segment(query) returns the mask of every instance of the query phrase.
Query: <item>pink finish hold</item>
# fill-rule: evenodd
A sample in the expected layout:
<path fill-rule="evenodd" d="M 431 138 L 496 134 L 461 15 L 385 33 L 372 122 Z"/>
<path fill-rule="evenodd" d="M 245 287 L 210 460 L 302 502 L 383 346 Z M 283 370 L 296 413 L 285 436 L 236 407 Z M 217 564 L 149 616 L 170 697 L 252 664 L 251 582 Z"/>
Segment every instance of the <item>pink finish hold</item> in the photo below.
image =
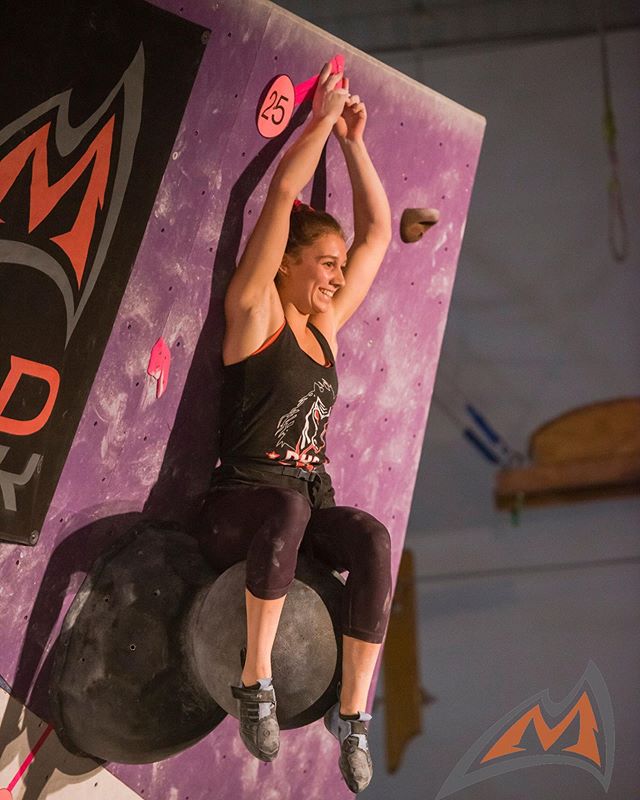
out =
<path fill-rule="evenodd" d="M 313 93 L 317 85 L 319 78 L 319 74 L 299 84 L 295 88 L 295 104 L 297 105 L 304 101 L 309 94 Z M 331 69 L 331 74 L 336 74 L 344 69 L 344 55 L 337 55 L 330 61 Z"/>
<path fill-rule="evenodd" d="M 156 387 L 156 398 L 161 397 L 167 387 L 171 358 L 170 350 L 161 336 L 154 345 L 151 351 L 147 372 L 151 376 L 155 378 L 157 382 Z"/>

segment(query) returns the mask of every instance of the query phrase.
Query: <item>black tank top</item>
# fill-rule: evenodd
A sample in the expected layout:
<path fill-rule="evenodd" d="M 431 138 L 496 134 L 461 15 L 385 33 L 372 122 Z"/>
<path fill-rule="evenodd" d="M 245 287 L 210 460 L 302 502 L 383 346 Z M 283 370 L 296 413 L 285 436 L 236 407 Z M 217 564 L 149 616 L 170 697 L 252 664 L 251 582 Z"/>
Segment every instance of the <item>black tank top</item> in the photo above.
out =
<path fill-rule="evenodd" d="M 335 402 L 338 390 L 337 372 L 329 344 L 320 331 L 309 322 L 308 326 L 319 341 L 328 366 L 322 366 L 301 349 L 286 319 L 282 327 L 257 351 L 240 362 L 224 366 L 221 405 L 221 435 L 220 458 L 223 465 L 236 461 L 275 464 L 311 468 L 329 461 L 325 453 L 325 438 L 331 409 Z"/>

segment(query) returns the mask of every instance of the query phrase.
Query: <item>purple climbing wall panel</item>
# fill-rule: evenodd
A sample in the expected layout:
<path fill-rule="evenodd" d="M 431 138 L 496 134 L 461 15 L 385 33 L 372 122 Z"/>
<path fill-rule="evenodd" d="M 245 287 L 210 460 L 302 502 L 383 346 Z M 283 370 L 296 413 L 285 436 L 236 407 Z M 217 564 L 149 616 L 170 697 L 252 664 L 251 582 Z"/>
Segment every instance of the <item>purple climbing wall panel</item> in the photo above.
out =
<path fill-rule="evenodd" d="M 361 95 L 368 105 L 367 146 L 388 193 L 393 215 L 394 237 L 377 280 L 365 302 L 341 332 L 337 357 L 341 388 L 327 439 L 337 502 L 367 509 L 385 523 L 392 535 L 394 580 L 400 559 L 443 334 L 484 128 L 484 119 L 271 4 L 258 2 L 167 0 L 153 4 L 212 31 L 111 333 L 42 530 L 39 544 L 33 548 L 4 544 L 0 550 L 3 622 L 0 638 L 0 672 L 12 686 L 21 669 L 34 672 L 55 639 L 66 610 L 88 566 L 121 530 L 131 514 L 142 511 L 188 522 L 215 462 L 223 293 L 231 268 L 260 209 L 276 159 L 302 118 L 295 116 L 286 132 L 273 140 L 262 139 L 256 128 L 256 108 L 263 89 L 275 75 L 286 72 L 297 86 L 316 74 L 324 61 L 343 53 L 352 91 Z M 192 749 L 152 766 L 111 765 L 108 769 L 145 798 L 256 797 L 292 798 L 304 797 L 350 797 L 338 773 L 336 744 L 320 723 L 285 733 L 278 761 L 265 765 L 248 755 L 238 737 L 236 721 L 229 718 Z M 345 165 L 336 141 L 328 145 L 326 165 L 326 206 L 351 234 L 351 197 Z M 418 243 L 404 244 L 399 237 L 399 220 L 404 208 L 436 207 L 441 219 Z M 158 397 L 157 378 L 147 374 L 151 349 L 161 337 L 172 356 L 165 391 Z M 50 609 L 26 629 L 33 607 Z"/>

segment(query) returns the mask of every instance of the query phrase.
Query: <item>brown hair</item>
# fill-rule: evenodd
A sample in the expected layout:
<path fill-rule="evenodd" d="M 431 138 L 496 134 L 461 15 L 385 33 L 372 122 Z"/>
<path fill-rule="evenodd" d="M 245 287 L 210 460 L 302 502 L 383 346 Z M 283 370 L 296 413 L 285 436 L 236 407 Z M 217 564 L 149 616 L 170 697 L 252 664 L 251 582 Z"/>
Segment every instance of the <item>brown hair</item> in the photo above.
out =
<path fill-rule="evenodd" d="M 309 205 L 296 201 L 291 212 L 289 234 L 285 252 L 289 256 L 296 258 L 300 248 L 311 245 L 317 238 L 326 233 L 333 233 L 339 235 L 344 239 L 346 238 L 340 225 L 336 219 L 327 212 L 314 209 Z"/>

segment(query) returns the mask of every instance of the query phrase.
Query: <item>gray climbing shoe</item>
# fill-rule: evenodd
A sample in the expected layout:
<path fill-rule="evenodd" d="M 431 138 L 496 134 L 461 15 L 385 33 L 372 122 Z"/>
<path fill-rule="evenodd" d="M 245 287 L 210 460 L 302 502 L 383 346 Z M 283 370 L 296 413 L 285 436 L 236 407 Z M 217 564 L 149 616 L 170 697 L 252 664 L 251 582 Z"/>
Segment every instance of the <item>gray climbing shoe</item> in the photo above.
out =
<path fill-rule="evenodd" d="M 340 743 L 339 767 L 346 784 L 353 793 L 358 793 L 366 789 L 372 779 L 373 771 L 373 766 L 368 744 L 367 723 L 372 718 L 370 714 L 361 711 L 357 720 L 342 720 L 339 715 L 339 703 L 335 703 L 324 715 L 324 725 Z"/>
<path fill-rule="evenodd" d="M 258 683 L 250 687 L 231 685 L 232 696 L 238 700 L 240 726 L 239 730 L 241 738 L 248 750 L 256 757 L 266 762 L 272 761 L 276 758 L 279 748 L 279 727 L 276 715 L 276 700 L 274 688 L 270 679 L 259 679 Z"/>

